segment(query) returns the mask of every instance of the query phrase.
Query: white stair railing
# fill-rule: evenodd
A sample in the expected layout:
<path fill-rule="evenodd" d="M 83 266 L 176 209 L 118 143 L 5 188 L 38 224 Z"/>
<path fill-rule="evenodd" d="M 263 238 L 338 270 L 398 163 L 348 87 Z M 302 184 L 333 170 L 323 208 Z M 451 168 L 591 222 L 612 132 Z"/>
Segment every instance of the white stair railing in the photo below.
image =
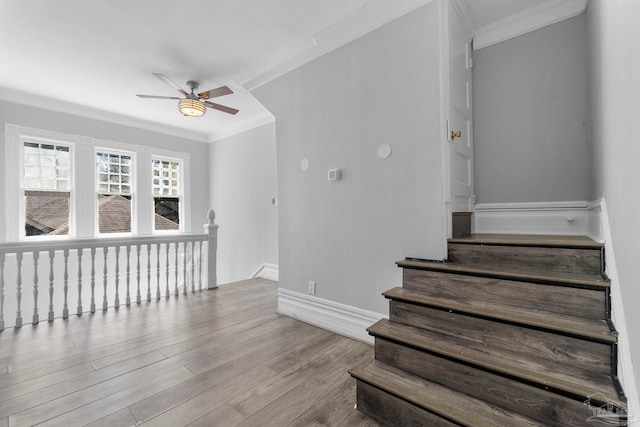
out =
<path fill-rule="evenodd" d="M 70 305 L 76 304 L 75 314 L 81 316 L 85 307 L 91 313 L 96 312 L 96 300 L 102 300 L 102 309 L 106 311 L 110 307 L 118 308 L 123 298 L 125 306 L 142 303 L 141 278 L 146 276 L 146 301 L 157 300 L 163 297 L 179 296 L 179 288 L 183 294 L 217 287 L 216 268 L 217 233 L 218 225 L 214 223 L 215 213 L 209 209 L 203 234 L 175 234 L 87 239 L 52 240 L 0 243 L 0 332 L 9 326 L 19 327 L 23 326 L 23 313 L 32 313 L 31 324 L 37 324 L 40 320 L 40 307 L 46 308 L 48 322 L 57 317 L 68 318 Z M 40 285 L 40 270 L 47 268 L 48 264 L 47 284 Z M 102 271 L 102 277 L 96 277 L 97 271 Z M 89 272 L 89 278 L 83 277 L 83 272 Z M 207 270 L 203 285 L 203 269 Z M 48 263 L 44 255 L 41 259 L 40 254 L 48 254 Z M 164 264 L 164 275 L 161 268 Z"/>

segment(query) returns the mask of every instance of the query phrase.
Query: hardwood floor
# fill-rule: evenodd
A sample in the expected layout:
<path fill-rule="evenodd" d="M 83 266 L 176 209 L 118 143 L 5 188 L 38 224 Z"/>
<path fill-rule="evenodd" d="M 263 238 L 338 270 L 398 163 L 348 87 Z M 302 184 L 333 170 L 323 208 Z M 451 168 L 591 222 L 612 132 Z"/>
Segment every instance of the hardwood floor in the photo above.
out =
<path fill-rule="evenodd" d="M 259 278 L 185 296 L 70 318 L 0 331 L 0 427 L 27 426 L 135 426 L 378 426 L 375 422 L 354 409 L 355 382 L 346 371 L 363 359 L 373 355 L 373 347 L 275 313 L 278 284 Z"/>

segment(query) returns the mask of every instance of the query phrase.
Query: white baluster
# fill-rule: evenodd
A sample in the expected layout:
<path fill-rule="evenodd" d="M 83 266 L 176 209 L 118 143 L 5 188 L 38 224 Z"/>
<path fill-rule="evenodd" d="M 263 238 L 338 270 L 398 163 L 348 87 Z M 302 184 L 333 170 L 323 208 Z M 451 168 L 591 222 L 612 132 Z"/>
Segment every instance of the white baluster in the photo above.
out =
<path fill-rule="evenodd" d="M 49 302 L 48 321 L 53 321 L 54 319 L 53 296 L 54 290 L 54 265 L 55 251 L 50 249 L 49 254 Z"/>
<path fill-rule="evenodd" d="M 34 273 L 33 286 L 34 306 L 32 323 L 35 324 L 39 323 L 38 302 L 38 268 L 39 252 L 34 250 L 33 255 Z"/>
<path fill-rule="evenodd" d="M 137 259 L 136 273 L 137 279 L 137 286 L 136 303 L 139 304 L 141 303 L 140 281 L 141 272 L 140 267 L 140 259 L 141 245 L 137 243 L 136 247 L 137 251 L 136 253 Z"/>
<path fill-rule="evenodd" d="M 183 244 L 183 274 L 183 294 L 186 295 L 188 286 L 187 283 L 187 244 L 186 240 Z"/>
<path fill-rule="evenodd" d="M 68 303 L 67 299 L 68 291 L 68 265 L 69 249 L 64 249 L 63 253 L 64 263 L 63 284 L 64 282 L 63 291 L 64 298 L 63 309 L 63 313 L 62 317 L 66 319 L 68 316 L 69 311 L 68 310 Z"/>
<path fill-rule="evenodd" d="M 156 299 L 160 299 L 161 297 L 160 284 L 160 248 L 161 244 L 159 243 L 157 244 L 156 245 L 156 272 L 157 284 L 156 295 Z"/>
<path fill-rule="evenodd" d="M 78 297 L 77 310 L 76 312 L 78 316 L 81 316 L 83 311 L 82 302 L 82 259 L 83 249 L 78 247 L 77 251 L 78 265 Z"/>
<path fill-rule="evenodd" d="M 115 299 L 114 306 L 115 308 L 119 308 L 119 258 L 120 246 L 115 246 Z"/>
<path fill-rule="evenodd" d="M 108 248 L 106 245 L 103 249 L 104 262 L 103 271 L 103 304 L 102 309 L 107 311 L 108 307 L 107 289 L 108 281 L 108 264 L 107 260 L 108 254 Z"/>
<path fill-rule="evenodd" d="M 170 295 L 169 282 L 170 268 L 169 255 L 170 247 L 170 243 L 166 243 L 166 293 L 166 297 L 167 299 Z"/>
<path fill-rule="evenodd" d="M 147 243 L 147 301 L 150 302 L 151 300 L 151 245 Z"/>
<path fill-rule="evenodd" d="M 92 247 L 90 251 L 91 257 L 91 278 L 90 283 L 91 291 L 90 312 L 93 313 L 95 312 L 95 262 L 96 248 Z"/>
<path fill-rule="evenodd" d="M 22 327 L 21 304 L 21 300 L 22 294 L 21 287 L 22 285 L 21 270 L 23 255 L 21 252 L 16 253 L 17 267 L 17 294 L 16 292 L 17 298 L 17 307 L 15 327 Z"/>
<path fill-rule="evenodd" d="M 202 288 L 202 249 L 203 241 L 200 241 L 198 247 L 198 288 L 201 292 Z"/>
<path fill-rule="evenodd" d="M 195 267 L 194 262 L 195 264 L 195 259 L 194 255 L 195 251 L 194 250 L 195 242 L 191 242 L 190 244 L 191 250 L 191 288 L 192 292 L 195 292 Z"/>
<path fill-rule="evenodd" d="M 130 306 L 131 301 L 130 294 L 130 258 L 131 246 L 127 244 L 126 249 L 126 306 Z"/>
<path fill-rule="evenodd" d="M 0 253 L 0 331 L 3 331 L 5 327 L 4 314 L 4 289 L 5 285 L 4 280 L 5 253 Z"/>
<path fill-rule="evenodd" d="M 174 264 L 175 279 L 174 288 L 174 295 L 177 296 L 179 295 L 178 286 L 178 271 L 179 267 L 178 260 L 179 246 L 179 242 L 175 242 L 175 251 L 174 255 L 175 259 Z"/>

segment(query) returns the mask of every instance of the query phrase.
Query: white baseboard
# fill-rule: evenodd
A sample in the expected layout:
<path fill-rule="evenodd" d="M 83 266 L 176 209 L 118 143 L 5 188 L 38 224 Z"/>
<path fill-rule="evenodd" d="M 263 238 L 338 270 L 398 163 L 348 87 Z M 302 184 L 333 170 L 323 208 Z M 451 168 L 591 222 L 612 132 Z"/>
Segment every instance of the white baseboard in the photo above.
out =
<path fill-rule="evenodd" d="M 275 281 L 279 281 L 279 266 L 274 264 L 264 263 L 249 277 L 252 278 L 263 278 L 269 280 Z"/>
<path fill-rule="evenodd" d="M 362 341 L 373 344 L 373 337 L 368 334 L 366 329 L 374 323 L 388 316 L 309 295 L 280 288 L 278 292 L 278 313 L 289 316 L 340 334 Z"/>
<path fill-rule="evenodd" d="M 592 210 L 589 203 L 585 201 L 571 201 L 565 202 L 515 203 L 493 203 L 475 204 L 473 218 L 473 233 L 489 233 L 506 234 L 510 233 L 525 234 L 568 235 L 581 235 L 585 236 L 590 234 L 590 229 L 596 221 L 596 212 Z"/>
<path fill-rule="evenodd" d="M 588 212 L 588 231 L 587 236 L 598 242 L 604 242 L 604 235 L 602 219 L 602 210 L 603 198 L 593 202 L 590 202 L 587 208 Z"/>
<path fill-rule="evenodd" d="M 618 375 L 628 400 L 628 412 L 630 415 L 630 420 L 637 421 L 640 419 L 640 399 L 636 385 L 631 353 L 629 338 L 629 329 L 626 324 L 624 310 L 616 264 L 615 255 L 611 234 L 605 200 L 598 201 L 601 211 L 601 218 L 600 222 L 605 246 L 606 270 L 607 275 L 611 281 L 611 302 L 612 320 L 619 334 L 618 339 Z"/>

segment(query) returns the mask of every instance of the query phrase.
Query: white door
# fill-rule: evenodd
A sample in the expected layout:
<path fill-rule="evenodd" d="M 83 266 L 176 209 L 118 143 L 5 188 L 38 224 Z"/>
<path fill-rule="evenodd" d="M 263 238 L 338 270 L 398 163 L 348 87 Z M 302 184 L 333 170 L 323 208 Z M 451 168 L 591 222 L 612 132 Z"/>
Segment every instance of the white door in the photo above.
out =
<path fill-rule="evenodd" d="M 447 46 L 443 46 L 448 54 L 448 70 L 443 77 L 448 88 L 448 97 L 445 93 L 446 135 L 446 145 L 445 149 L 448 160 L 447 164 L 448 168 L 445 178 L 448 190 L 446 207 L 449 235 L 451 235 L 451 212 L 472 212 L 474 202 L 473 171 L 472 96 L 472 61 L 471 57 L 472 49 L 472 38 L 471 31 L 462 18 L 459 8 L 453 1 L 446 1 L 443 32 L 449 36 L 445 38 Z"/>

